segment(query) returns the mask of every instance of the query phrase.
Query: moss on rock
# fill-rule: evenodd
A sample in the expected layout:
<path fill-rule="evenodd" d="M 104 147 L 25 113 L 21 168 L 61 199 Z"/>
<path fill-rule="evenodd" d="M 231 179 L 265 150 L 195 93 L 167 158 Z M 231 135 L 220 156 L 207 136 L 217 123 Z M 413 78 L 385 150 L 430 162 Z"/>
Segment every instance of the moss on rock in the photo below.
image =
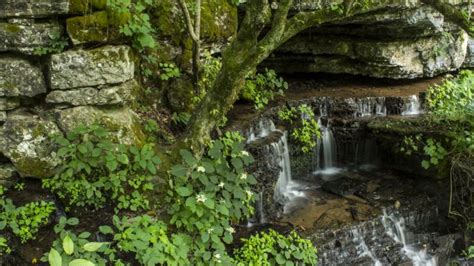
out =
<path fill-rule="evenodd" d="M 109 21 L 107 12 L 101 11 L 88 15 L 70 18 L 66 20 L 67 26 L 67 31 L 74 45 L 76 45 L 91 42 L 105 42 L 113 38 L 115 34 L 111 34 L 116 31 L 109 30 Z"/>
<path fill-rule="evenodd" d="M 105 9 L 107 4 L 107 0 L 69 0 L 69 13 L 74 14 L 87 14 L 92 12 L 92 10 L 103 10 Z"/>

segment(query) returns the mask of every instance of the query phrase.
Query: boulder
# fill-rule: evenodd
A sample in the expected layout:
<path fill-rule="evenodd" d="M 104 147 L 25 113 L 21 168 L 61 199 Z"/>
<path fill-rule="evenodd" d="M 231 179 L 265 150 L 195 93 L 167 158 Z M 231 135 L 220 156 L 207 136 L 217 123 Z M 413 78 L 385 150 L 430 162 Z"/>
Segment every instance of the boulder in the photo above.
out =
<path fill-rule="evenodd" d="M 7 57 L 0 57 L 0 98 L 5 96 L 10 97 L 23 96 L 32 97 L 46 92 L 46 87 L 43 74 L 41 71 L 40 67 L 33 65 L 28 61 L 23 59 Z"/>
<path fill-rule="evenodd" d="M 52 88 L 65 90 L 75 88 L 86 87 L 90 87 L 108 84 L 118 84 L 132 79 L 134 75 L 134 63 L 132 60 L 130 47 L 126 46 L 114 46 L 109 45 L 90 50 L 70 50 L 59 54 L 55 54 L 51 56 L 49 67 L 50 73 L 49 80 Z"/>
<path fill-rule="evenodd" d="M 4 18 L 17 17 L 40 18 L 67 14 L 69 9 L 69 0 L 6 0 L 2 0 L 0 3 L 0 19 Z"/>
<path fill-rule="evenodd" d="M 20 100 L 17 98 L 0 98 L 0 111 L 5 111 L 12 110 L 20 106 Z"/>
<path fill-rule="evenodd" d="M 32 113 L 26 110 L 19 110 L 9 113 L 8 119 L 4 125 L 0 128 L 0 153 L 9 159 L 22 177 L 31 177 L 44 178 L 49 177 L 54 174 L 54 170 L 58 163 L 54 150 L 54 146 L 49 136 L 56 133 L 60 133 L 59 129 L 51 119 L 42 114 Z"/>
<path fill-rule="evenodd" d="M 97 123 L 111 131 L 115 137 L 115 140 L 124 144 L 134 144 L 139 146 L 144 144 L 145 136 L 143 132 L 137 115 L 127 107 L 116 107 L 104 108 L 89 106 L 81 106 L 77 107 L 59 110 L 55 110 L 58 125 L 63 132 L 67 133 L 69 132 L 81 124 L 87 126 Z"/>
<path fill-rule="evenodd" d="M 46 102 L 57 104 L 69 104 L 74 106 L 91 105 L 122 105 L 132 100 L 132 96 L 139 85 L 135 80 L 132 80 L 119 85 L 101 88 L 100 89 L 88 87 L 69 90 L 55 90 L 49 93 L 46 98 Z"/>
<path fill-rule="evenodd" d="M 90 42 L 104 42 L 108 41 L 112 34 L 113 30 L 110 30 L 107 12 L 105 11 L 101 11 L 88 15 L 70 18 L 66 20 L 67 27 L 67 31 L 70 38 L 74 45 L 84 44 Z"/>
<path fill-rule="evenodd" d="M 43 47 L 50 47 L 55 40 L 54 38 L 59 38 L 62 32 L 62 28 L 60 24 L 56 22 L 50 22 L 32 23 L 28 20 L 18 20 L 13 23 L 0 23 L 0 52 L 9 51 L 13 51 L 22 52 L 28 54 L 33 54 L 34 50 Z"/>

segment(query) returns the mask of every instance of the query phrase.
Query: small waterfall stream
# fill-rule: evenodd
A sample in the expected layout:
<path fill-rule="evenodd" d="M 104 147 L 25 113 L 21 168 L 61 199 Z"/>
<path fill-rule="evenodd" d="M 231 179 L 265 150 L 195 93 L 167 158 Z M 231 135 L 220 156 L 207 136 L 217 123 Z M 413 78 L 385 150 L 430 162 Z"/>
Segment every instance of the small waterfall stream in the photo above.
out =
<path fill-rule="evenodd" d="M 274 200 L 285 206 L 289 203 L 296 198 L 300 198 L 305 196 L 304 192 L 299 190 L 299 184 L 292 180 L 290 160 L 288 143 L 287 138 L 287 132 L 285 131 L 282 135 L 278 142 L 271 143 L 272 152 L 276 153 L 279 160 L 280 172 L 275 188 L 274 196 Z"/>
<path fill-rule="evenodd" d="M 404 104 L 404 109 L 403 107 L 402 115 L 418 115 L 423 113 L 421 106 L 421 104 L 418 96 L 416 95 L 411 95 Z"/>
<path fill-rule="evenodd" d="M 341 170 L 336 167 L 336 160 L 337 156 L 336 141 L 332 131 L 328 122 L 327 126 L 323 126 L 320 119 L 317 121 L 321 128 L 321 139 L 318 139 L 316 150 L 316 169 L 314 174 L 319 175 L 317 174 L 326 175 L 331 175 L 339 172 Z"/>
<path fill-rule="evenodd" d="M 430 256 L 424 248 L 415 246 L 414 244 L 409 242 L 407 235 L 407 229 L 405 226 L 405 221 L 403 217 L 399 217 L 393 213 L 389 215 L 385 209 L 382 218 L 382 223 L 385 229 L 387 235 L 389 235 L 395 242 L 403 245 L 402 251 L 410 260 L 414 266 L 434 266 L 438 265 L 436 257 Z"/>

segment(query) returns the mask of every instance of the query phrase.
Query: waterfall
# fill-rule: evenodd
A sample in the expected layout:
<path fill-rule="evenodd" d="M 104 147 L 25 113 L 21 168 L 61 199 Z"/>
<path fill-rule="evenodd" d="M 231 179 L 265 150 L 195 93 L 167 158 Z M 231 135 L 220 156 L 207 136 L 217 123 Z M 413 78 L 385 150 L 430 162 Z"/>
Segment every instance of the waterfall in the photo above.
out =
<path fill-rule="evenodd" d="M 384 116 L 387 114 L 387 109 L 385 103 L 385 97 L 367 97 L 363 98 L 357 98 L 356 101 L 357 109 L 355 114 L 353 115 L 356 117 L 363 117 L 375 115 Z"/>
<path fill-rule="evenodd" d="M 402 115 L 418 115 L 423 113 L 423 112 L 421 108 L 421 104 L 417 95 L 410 95 L 412 96 L 408 97 L 407 101 L 405 101 L 402 113 Z"/>
<path fill-rule="evenodd" d="M 250 127 L 246 133 L 247 139 L 247 143 L 249 143 L 258 139 L 263 138 L 267 136 L 272 132 L 276 131 L 276 128 L 273 121 L 270 119 L 261 119 L 254 127 Z"/>
<path fill-rule="evenodd" d="M 386 211 L 384 210 L 382 219 L 382 223 L 384 227 L 386 232 L 395 242 L 403 245 L 402 250 L 406 256 L 410 259 L 414 266 L 437 266 L 437 260 L 435 256 L 430 256 L 424 248 L 419 248 L 412 244 L 408 242 L 407 238 L 407 234 L 405 225 L 405 221 L 403 217 L 398 217 L 394 214 L 388 215 Z"/>
<path fill-rule="evenodd" d="M 313 174 L 317 174 L 330 175 L 339 172 L 339 169 L 335 167 L 336 157 L 337 159 L 336 142 L 334 136 L 329 124 L 325 126 L 323 126 L 319 118 L 318 123 L 321 129 L 321 139 L 318 139 L 316 149 L 317 161 L 316 166 L 316 170 Z"/>
<path fill-rule="evenodd" d="M 285 131 L 282 135 L 278 142 L 271 144 L 272 152 L 277 154 L 277 157 L 279 161 L 280 171 L 278 179 L 275 188 L 274 196 L 274 200 L 278 202 L 283 205 L 285 205 L 291 201 L 296 198 L 305 196 L 304 192 L 298 190 L 299 185 L 292 180 L 291 172 L 290 159 L 287 138 L 287 132 Z"/>

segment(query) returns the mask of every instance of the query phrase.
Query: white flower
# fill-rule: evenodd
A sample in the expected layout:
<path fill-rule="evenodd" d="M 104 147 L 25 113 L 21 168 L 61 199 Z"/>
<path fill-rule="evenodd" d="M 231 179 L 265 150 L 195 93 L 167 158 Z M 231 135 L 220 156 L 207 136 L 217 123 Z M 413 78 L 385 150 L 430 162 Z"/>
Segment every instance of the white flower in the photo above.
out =
<path fill-rule="evenodd" d="M 247 178 L 247 174 L 246 173 L 242 173 L 240 177 L 240 180 L 246 180 Z"/>
<path fill-rule="evenodd" d="M 210 234 L 215 230 L 212 228 L 210 228 L 207 230 L 208 234 Z"/>
<path fill-rule="evenodd" d="M 214 259 L 217 263 L 221 263 L 222 262 L 221 259 L 221 255 L 217 253 L 215 254 L 214 255 Z"/>
<path fill-rule="evenodd" d="M 202 194 L 198 194 L 196 197 L 196 201 L 199 203 L 200 202 L 205 202 L 207 200 L 206 196 Z"/>
<path fill-rule="evenodd" d="M 241 156 L 249 156 L 249 153 L 248 152 L 244 150 L 245 151 L 241 151 Z"/>
<path fill-rule="evenodd" d="M 249 198 L 252 197 L 253 193 L 252 191 L 248 190 L 246 190 L 247 195 Z"/>
<path fill-rule="evenodd" d="M 220 182 L 218 185 L 218 187 L 223 188 L 225 184 L 224 182 Z"/>
<path fill-rule="evenodd" d="M 197 169 L 198 172 L 200 172 L 204 173 L 205 172 L 205 168 L 203 166 L 199 166 Z"/>
<path fill-rule="evenodd" d="M 231 227 L 227 227 L 229 228 L 226 228 L 226 232 L 227 231 L 231 234 L 235 233 L 235 229 Z"/>

